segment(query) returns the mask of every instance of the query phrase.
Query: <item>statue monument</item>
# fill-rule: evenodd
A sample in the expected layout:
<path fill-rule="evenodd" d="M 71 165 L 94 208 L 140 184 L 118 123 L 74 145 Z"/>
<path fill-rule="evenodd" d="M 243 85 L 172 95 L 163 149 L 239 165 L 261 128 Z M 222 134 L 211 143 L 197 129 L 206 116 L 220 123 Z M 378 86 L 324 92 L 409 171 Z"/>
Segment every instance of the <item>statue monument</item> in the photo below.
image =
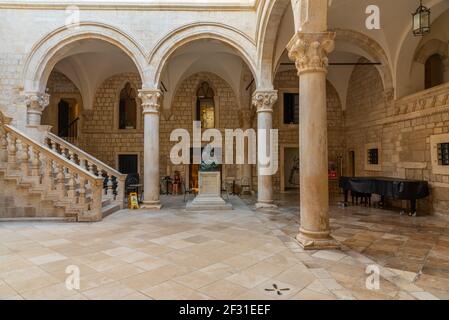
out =
<path fill-rule="evenodd" d="M 197 196 L 194 200 L 189 202 L 186 207 L 186 211 L 220 210 L 232 210 L 232 205 L 224 200 L 221 196 L 221 174 L 220 169 L 214 156 L 214 151 L 209 144 L 203 151 L 202 160 L 199 171 L 199 191 Z"/>

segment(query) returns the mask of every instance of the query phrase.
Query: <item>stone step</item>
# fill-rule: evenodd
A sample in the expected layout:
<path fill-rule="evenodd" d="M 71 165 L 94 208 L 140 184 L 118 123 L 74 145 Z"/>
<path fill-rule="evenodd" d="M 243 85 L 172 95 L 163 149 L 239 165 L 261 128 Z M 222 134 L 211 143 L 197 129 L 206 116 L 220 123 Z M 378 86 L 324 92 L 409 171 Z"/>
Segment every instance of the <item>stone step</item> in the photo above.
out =
<path fill-rule="evenodd" d="M 103 198 L 102 201 L 102 208 L 109 206 L 112 203 L 112 199 L 108 198 Z"/>
<path fill-rule="evenodd" d="M 102 214 L 103 218 L 104 218 L 120 210 L 120 205 L 115 203 L 113 203 L 109 205 L 102 208 Z"/>

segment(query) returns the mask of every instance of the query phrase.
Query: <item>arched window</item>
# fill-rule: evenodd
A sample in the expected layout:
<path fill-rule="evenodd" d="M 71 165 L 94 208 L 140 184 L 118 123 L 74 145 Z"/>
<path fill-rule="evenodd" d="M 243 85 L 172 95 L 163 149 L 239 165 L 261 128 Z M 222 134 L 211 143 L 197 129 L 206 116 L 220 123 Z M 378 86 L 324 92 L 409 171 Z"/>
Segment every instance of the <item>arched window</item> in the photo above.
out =
<path fill-rule="evenodd" d="M 444 69 L 443 60 L 442 56 L 438 54 L 434 54 L 427 59 L 425 65 L 425 89 L 427 89 L 443 84 L 444 80 Z"/>
<path fill-rule="evenodd" d="M 215 113 L 214 96 L 214 92 L 207 82 L 203 82 L 199 88 L 197 92 L 197 101 L 196 120 L 201 122 L 202 128 L 207 129 L 215 127 Z"/>
<path fill-rule="evenodd" d="M 135 90 L 131 86 L 128 81 L 125 86 L 120 92 L 119 113 L 119 129 L 136 129 L 137 125 L 137 114 L 136 95 Z"/>

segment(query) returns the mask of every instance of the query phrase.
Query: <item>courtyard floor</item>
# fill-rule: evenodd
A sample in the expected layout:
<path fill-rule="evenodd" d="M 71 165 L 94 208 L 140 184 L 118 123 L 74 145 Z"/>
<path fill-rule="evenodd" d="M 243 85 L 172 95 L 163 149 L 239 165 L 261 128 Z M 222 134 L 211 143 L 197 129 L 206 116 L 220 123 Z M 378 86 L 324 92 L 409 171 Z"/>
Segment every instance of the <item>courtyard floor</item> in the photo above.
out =
<path fill-rule="evenodd" d="M 334 204 L 331 209 L 331 223 L 334 237 L 343 245 L 340 251 L 303 251 L 294 240 L 299 225 L 297 196 L 286 195 L 279 199 L 280 209 L 255 212 L 252 198 L 231 197 L 235 211 L 186 213 L 183 197 L 163 197 L 164 208 L 160 212 L 124 210 L 107 217 L 101 222 L 92 224 L 49 222 L 0 222 L 0 299 L 449 299 L 449 221 L 438 217 L 416 217 L 400 216 L 397 212 L 370 208 L 352 207 L 343 209 Z M 67 266 L 77 266 L 80 271 L 80 290 L 66 289 Z M 369 290 L 366 286 L 368 266 L 380 269 L 379 290 Z"/>

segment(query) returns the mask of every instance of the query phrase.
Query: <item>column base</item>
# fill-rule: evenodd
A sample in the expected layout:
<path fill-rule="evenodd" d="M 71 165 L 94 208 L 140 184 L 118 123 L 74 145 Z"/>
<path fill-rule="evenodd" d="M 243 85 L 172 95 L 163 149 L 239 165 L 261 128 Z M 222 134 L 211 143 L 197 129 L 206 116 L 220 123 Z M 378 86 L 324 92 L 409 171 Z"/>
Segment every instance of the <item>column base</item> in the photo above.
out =
<path fill-rule="evenodd" d="M 304 231 L 300 228 L 300 233 L 296 237 L 296 239 L 304 250 L 337 250 L 341 248 L 339 243 L 327 232 L 321 233 L 317 233 L 312 236 L 310 232 Z"/>
<path fill-rule="evenodd" d="M 161 201 L 144 201 L 141 206 L 141 209 L 152 210 L 159 210 L 163 207 L 162 206 L 160 202 Z"/>
<path fill-rule="evenodd" d="M 258 202 L 255 204 L 255 208 L 258 209 L 275 209 L 279 207 L 272 202 Z"/>

